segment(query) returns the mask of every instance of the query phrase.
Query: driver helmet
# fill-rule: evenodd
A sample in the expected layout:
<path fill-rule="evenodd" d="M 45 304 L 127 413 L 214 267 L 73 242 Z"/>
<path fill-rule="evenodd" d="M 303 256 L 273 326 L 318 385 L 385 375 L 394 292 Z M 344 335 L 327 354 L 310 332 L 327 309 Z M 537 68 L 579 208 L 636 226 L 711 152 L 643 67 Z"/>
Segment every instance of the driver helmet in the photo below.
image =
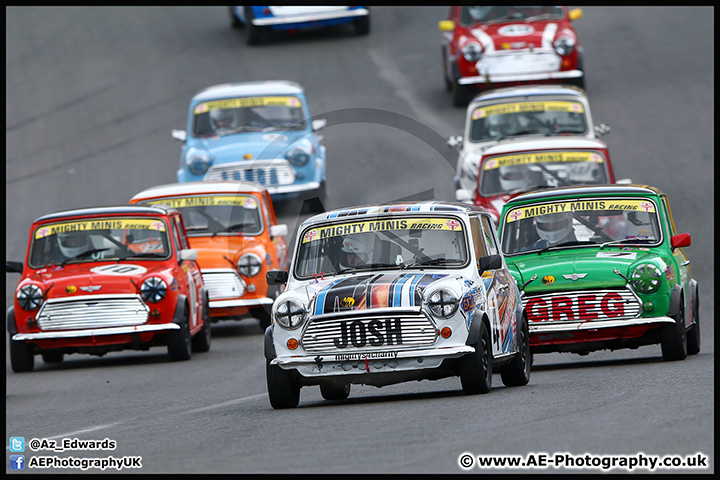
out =
<path fill-rule="evenodd" d="M 573 217 L 571 212 L 563 212 L 543 215 L 536 218 L 536 229 L 540 238 L 546 240 L 552 245 L 560 242 L 574 232 L 572 225 Z"/>
<path fill-rule="evenodd" d="M 235 116 L 233 112 L 229 110 L 216 110 L 210 110 L 210 120 L 212 127 L 216 130 L 225 130 L 233 128 L 236 126 L 236 120 Z"/>
<path fill-rule="evenodd" d="M 527 167 L 520 165 L 510 165 L 499 167 L 499 182 L 503 191 L 510 192 L 525 187 L 529 184 L 529 173 Z"/>
<path fill-rule="evenodd" d="M 520 127 L 519 120 L 515 114 L 504 114 L 500 115 L 493 115 L 488 118 L 488 130 L 491 137 L 500 137 L 514 135 L 519 131 Z"/>
<path fill-rule="evenodd" d="M 58 234 L 58 245 L 61 252 L 64 255 L 68 258 L 74 257 L 86 251 L 90 248 L 90 242 L 88 234 L 86 232 L 78 231 L 74 231 L 70 232 L 63 232 Z"/>
<path fill-rule="evenodd" d="M 341 248 L 345 255 L 344 256 L 340 263 L 342 267 L 349 267 L 356 266 L 360 264 L 364 264 L 368 262 L 372 255 L 374 244 L 374 236 L 365 234 L 366 235 L 351 235 L 346 236 L 343 240 Z"/>
<path fill-rule="evenodd" d="M 595 162 L 573 162 L 568 165 L 568 167 L 570 174 L 570 180 L 577 183 L 581 182 L 586 183 L 597 183 L 601 174 Z"/>

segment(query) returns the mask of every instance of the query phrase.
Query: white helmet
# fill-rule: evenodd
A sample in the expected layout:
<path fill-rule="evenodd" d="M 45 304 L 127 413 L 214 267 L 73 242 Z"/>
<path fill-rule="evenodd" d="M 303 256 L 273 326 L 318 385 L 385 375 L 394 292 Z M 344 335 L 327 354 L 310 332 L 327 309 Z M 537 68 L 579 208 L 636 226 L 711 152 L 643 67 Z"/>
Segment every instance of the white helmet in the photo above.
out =
<path fill-rule="evenodd" d="M 214 130 L 219 131 L 230 129 L 236 127 L 236 119 L 235 115 L 232 111 L 228 110 L 216 110 L 210 110 L 210 122 Z"/>
<path fill-rule="evenodd" d="M 351 235 L 346 236 L 343 240 L 341 248 L 344 253 L 357 255 L 360 260 L 366 264 L 372 255 L 375 239 L 373 234 L 369 235 L 365 234 L 361 235 Z M 347 262 L 341 261 L 341 265 L 346 266 Z"/>
<path fill-rule="evenodd" d="M 526 166 L 519 165 L 511 165 L 507 166 L 503 166 L 499 168 L 499 182 L 503 191 L 510 192 L 529 185 L 529 174 Z"/>
<path fill-rule="evenodd" d="M 58 233 L 58 245 L 60 250 L 67 258 L 71 258 L 88 250 L 91 246 L 88 234 L 81 231 L 74 231 L 70 232 Z"/>
<path fill-rule="evenodd" d="M 572 213 L 556 213 L 543 215 L 536 218 L 536 226 L 537 232 L 541 239 L 547 240 L 551 245 L 556 244 L 567 237 L 574 231 L 572 225 L 573 218 Z"/>

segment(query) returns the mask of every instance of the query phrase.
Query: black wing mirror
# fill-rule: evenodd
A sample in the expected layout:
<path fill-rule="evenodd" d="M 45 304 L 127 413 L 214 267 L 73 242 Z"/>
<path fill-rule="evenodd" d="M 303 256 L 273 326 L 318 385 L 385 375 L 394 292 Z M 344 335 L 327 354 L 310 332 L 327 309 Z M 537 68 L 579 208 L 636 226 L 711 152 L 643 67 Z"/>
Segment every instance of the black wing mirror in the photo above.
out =
<path fill-rule="evenodd" d="M 287 281 L 289 276 L 287 271 L 268 271 L 266 274 L 266 280 L 268 285 L 284 285 Z"/>
<path fill-rule="evenodd" d="M 478 260 L 478 269 L 481 273 L 488 270 L 492 270 L 502 268 L 502 257 L 498 254 L 483 257 Z"/>

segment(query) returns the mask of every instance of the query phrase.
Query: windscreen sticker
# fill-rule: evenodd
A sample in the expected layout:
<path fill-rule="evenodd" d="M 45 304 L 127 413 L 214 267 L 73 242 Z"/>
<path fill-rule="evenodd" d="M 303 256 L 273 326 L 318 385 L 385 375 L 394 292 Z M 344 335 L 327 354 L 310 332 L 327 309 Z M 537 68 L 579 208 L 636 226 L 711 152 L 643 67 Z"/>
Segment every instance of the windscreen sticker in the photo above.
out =
<path fill-rule="evenodd" d="M 108 229 L 145 230 L 166 231 L 165 223 L 156 219 L 141 219 L 131 218 L 129 219 L 110 219 L 79 221 L 46 225 L 37 229 L 35 233 L 35 239 L 66 232 L 99 230 Z"/>
<path fill-rule="evenodd" d="M 614 252 L 598 252 L 595 258 L 617 258 L 636 259 L 637 255 L 637 252 L 631 251 L 618 251 Z"/>
<path fill-rule="evenodd" d="M 584 113 L 584 109 L 582 104 L 577 102 L 563 101 L 548 101 L 544 102 L 523 102 L 503 104 L 479 107 L 473 110 L 471 118 L 475 120 L 491 116 L 516 113 L 553 111 L 575 113 Z"/>
<path fill-rule="evenodd" d="M 646 200 L 629 200 L 623 199 L 611 200 L 607 200 L 586 200 L 570 202 L 561 202 L 535 205 L 516 208 L 509 211 L 506 217 L 508 223 L 521 219 L 555 213 L 566 212 L 605 210 L 618 211 L 642 211 L 655 214 L 656 210 L 654 204 Z"/>
<path fill-rule="evenodd" d="M 123 263 L 123 264 L 104 265 L 92 268 L 90 272 L 100 275 L 127 276 L 134 275 L 140 275 L 146 273 L 147 269 L 144 267 L 139 265 Z"/>
<path fill-rule="evenodd" d="M 209 196 L 187 197 L 178 197 L 152 200 L 142 203 L 153 204 L 162 204 L 170 206 L 174 208 L 186 208 L 200 206 L 241 206 L 250 209 L 254 209 L 258 208 L 258 204 L 255 198 L 250 196 L 230 195 L 228 196 Z"/>
<path fill-rule="evenodd" d="M 303 105 L 299 98 L 290 96 L 271 96 L 269 97 L 250 97 L 227 99 L 205 102 L 196 105 L 194 109 L 194 114 L 196 115 L 208 112 L 211 110 L 217 110 L 239 108 L 261 107 L 274 106 L 280 106 L 300 108 Z"/>
<path fill-rule="evenodd" d="M 549 163 L 582 162 L 603 163 L 604 157 L 596 152 L 570 151 L 562 152 L 539 152 L 535 153 L 497 156 L 487 159 L 483 164 L 483 170 L 489 170 L 496 169 L 500 167 L 515 165 L 521 165 L 541 163 Z"/>
<path fill-rule="evenodd" d="M 448 218 L 414 218 L 412 219 L 371 221 L 351 223 L 317 228 L 312 229 L 306 232 L 303 236 L 302 244 L 315 240 L 356 233 L 392 230 L 443 230 L 462 231 L 462 223 L 456 219 Z"/>

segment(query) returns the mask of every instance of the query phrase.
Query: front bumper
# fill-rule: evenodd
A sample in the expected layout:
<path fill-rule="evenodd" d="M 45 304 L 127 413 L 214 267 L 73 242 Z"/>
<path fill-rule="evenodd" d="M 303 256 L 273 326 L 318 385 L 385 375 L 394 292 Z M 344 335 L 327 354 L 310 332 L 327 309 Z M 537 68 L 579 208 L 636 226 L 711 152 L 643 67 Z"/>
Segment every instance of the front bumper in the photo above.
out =
<path fill-rule="evenodd" d="M 580 78 L 584 75 L 581 70 L 569 70 L 563 71 L 540 73 L 514 74 L 497 74 L 493 75 L 489 74 L 484 76 L 463 77 L 458 80 L 458 84 L 465 85 L 497 83 L 528 82 L 546 80 L 550 81 L 557 80 Z"/>
<path fill-rule="evenodd" d="M 374 373 L 387 373 L 436 368 L 440 366 L 444 360 L 455 358 L 476 352 L 473 346 L 460 346 L 414 350 L 396 351 L 387 350 L 345 353 L 336 353 L 320 355 L 307 355 L 275 358 L 270 363 L 286 370 L 295 370 L 305 377 L 328 377 L 332 376 Z"/>
<path fill-rule="evenodd" d="M 675 319 L 665 316 L 660 317 L 644 317 L 628 319 L 590 321 L 582 322 L 570 322 L 558 324 L 551 324 L 539 325 L 530 323 L 529 327 L 529 332 L 531 336 L 536 334 L 591 331 L 610 328 L 627 327 L 631 327 L 654 324 L 675 323 Z"/>
<path fill-rule="evenodd" d="M 151 332 L 163 332 L 180 329 L 179 325 L 175 323 L 165 323 L 161 324 L 152 324 L 105 328 L 100 328 L 76 330 L 29 333 L 18 333 L 12 336 L 12 341 L 28 341 L 45 340 L 75 338 L 94 337 L 113 335 L 133 334 Z"/>
<path fill-rule="evenodd" d="M 309 23 L 337 19 L 360 17 L 369 15 L 369 10 L 363 9 L 332 11 L 290 15 L 262 18 L 254 18 L 252 21 L 253 25 L 262 26 L 267 26 L 291 24 Z"/>
<path fill-rule="evenodd" d="M 474 76 L 463 76 L 457 81 L 461 85 L 496 83 L 546 81 L 580 78 L 584 73 L 579 69 L 561 70 L 562 58 L 551 50 L 536 50 L 532 52 L 528 51 L 520 52 L 496 52 L 485 54 L 475 65 L 478 75 Z"/>

